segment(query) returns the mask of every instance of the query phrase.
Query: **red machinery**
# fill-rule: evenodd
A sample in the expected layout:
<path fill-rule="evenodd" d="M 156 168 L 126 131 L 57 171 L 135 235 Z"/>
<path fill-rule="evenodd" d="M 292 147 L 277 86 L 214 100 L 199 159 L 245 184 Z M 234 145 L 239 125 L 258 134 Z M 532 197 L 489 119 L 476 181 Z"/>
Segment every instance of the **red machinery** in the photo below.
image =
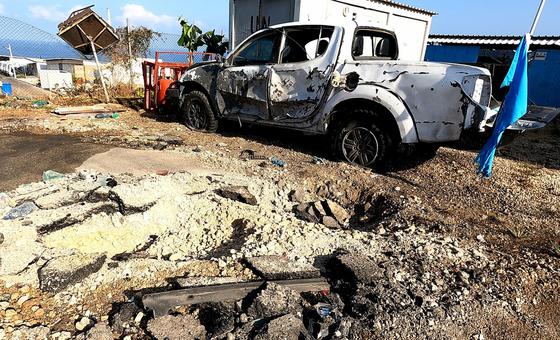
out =
<path fill-rule="evenodd" d="M 155 62 L 143 61 L 142 67 L 144 82 L 144 108 L 148 111 L 156 111 L 164 108 L 166 104 L 165 99 L 166 92 L 170 85 L 179 80 L 183 73 L 192 65 L 197 62 L 208 60 L 214 60 L 215 55 L 213 54 L 198 52 L 156 52 L 155 58 Z M 164 56 L 174 61 L 165 61 Z"/>

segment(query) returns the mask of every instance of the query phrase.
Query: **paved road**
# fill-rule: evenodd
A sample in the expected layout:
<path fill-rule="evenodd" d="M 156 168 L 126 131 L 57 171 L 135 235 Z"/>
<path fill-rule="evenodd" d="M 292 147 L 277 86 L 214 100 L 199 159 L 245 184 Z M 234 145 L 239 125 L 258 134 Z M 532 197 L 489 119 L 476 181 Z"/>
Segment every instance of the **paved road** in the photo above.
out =
<path fill-rule="evenodd" d="M 108 151 L 111 147 L 97 144 L 84 143 L 75 137 L 56 135 L 36 135 L 25 133 L 17 133 L 13 134 L 0 134 L 0 192 L 12 190 L 18 186 L 26 183 L 40 181 L 43 171 L 50 169 L 61 172 L 72 172 L 91 156 Z"/>

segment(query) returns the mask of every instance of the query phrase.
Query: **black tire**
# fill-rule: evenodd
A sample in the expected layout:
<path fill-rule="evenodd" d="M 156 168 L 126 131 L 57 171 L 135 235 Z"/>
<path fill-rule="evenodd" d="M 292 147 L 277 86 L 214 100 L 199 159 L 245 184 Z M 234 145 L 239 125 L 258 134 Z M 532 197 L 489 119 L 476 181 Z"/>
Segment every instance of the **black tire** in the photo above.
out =
<path fill-rule="evenodd" d="M 212 132 L 216 132 L 218 127 L 218 122 L 208 98 L 202 91 L 191 91 L 186 95 L 181 108 L 181 120 L 183 124 L 193 131 L 206 132 L 210 133 Z"/>
<path fill-rule="evenodd" d="M 334 157 L 352 164 L 365 167 L 372 167 L 380 165 L 387 159 L 393 148 L 393 139 L 389 133 L 383 129 L 375 118 L 375 112 L 368 110 L 354 110 L 348 113 L 349 116 L 354 118 L 336 123 L 335 122 L 331 135 L 331 146 Z"/>

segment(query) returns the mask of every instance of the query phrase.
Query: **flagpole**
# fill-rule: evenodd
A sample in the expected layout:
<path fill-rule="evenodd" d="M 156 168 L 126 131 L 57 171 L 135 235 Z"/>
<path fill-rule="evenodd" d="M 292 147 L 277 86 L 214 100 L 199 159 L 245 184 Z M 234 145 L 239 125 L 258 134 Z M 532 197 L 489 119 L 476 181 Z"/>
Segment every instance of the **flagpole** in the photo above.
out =
<path fill-rule="evenodd" d="M 539 21 L 545 5 L 546 1 L 547 0 L 541 0 L 541 4 L 540 4 L 539 8 L 532 25 L 530 33 L 531 36 L 534 35 L 537 25 Z"/>

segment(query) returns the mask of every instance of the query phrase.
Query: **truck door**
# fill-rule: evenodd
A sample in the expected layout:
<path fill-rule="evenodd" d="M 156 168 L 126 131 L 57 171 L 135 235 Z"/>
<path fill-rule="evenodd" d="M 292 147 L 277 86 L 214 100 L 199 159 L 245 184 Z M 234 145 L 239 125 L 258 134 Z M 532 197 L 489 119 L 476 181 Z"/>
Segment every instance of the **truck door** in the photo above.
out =
<path fill-rule="evenodd" d="M 279 62 L 270 68 L 269 106 L 272 120 L 297 119 L 306 120 L 315 113 L 327 93 L 330 83 L 330 79 L 336 63 L 339 49 L 339 43 L 342 29 L 329 26 L 300 26 L 292 28 L 288 27 L 283 32 L 283 38 Z"/>
<path fill-rule="evenodd" d="M 217 102 L 220 112 L 225 115 L 232 115 L 247 116 L 244 118 L 269 119 L 268 100 L 268 88 L 271 64 L 277 63 L 281 39 L 281 32 L 275 31 L 266 31 L 249 40 L 229 57 L 225 67 L 218 76 L 217 87 L 220 95 Z"/>

